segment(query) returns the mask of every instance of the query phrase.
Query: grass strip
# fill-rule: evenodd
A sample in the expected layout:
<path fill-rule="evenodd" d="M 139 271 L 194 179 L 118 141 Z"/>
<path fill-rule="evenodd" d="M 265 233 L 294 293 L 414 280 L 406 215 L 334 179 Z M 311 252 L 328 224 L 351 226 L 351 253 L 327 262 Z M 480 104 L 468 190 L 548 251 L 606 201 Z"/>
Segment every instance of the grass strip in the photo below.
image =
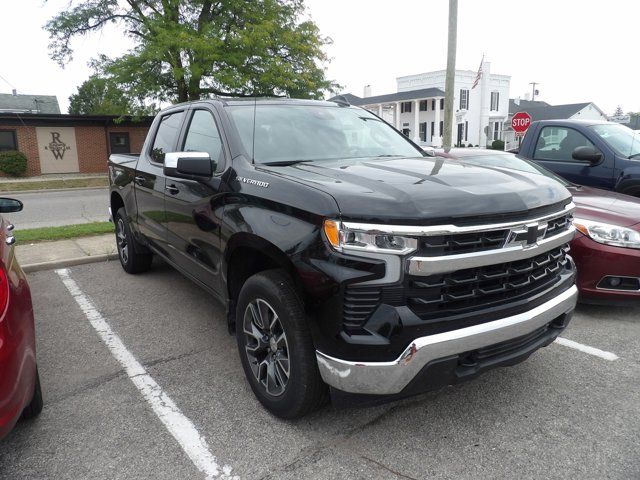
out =
<path fill-rule="evenodd" d="M 44 227 L 13 231 L 18 245 L 22 245 L 30 243 L 68 239 L 89 236 L 105 234 L 114 232 L 114 225 L 110 222 L 93 222 L 91 223 L 52 227 Z"/>
<path fill-rule="evenodd" d="M 0 192 L 24 191 L 31 190 L 61 189 L 72 188 L 95 187 L 104 187 L 108 186 L 108 179 L 106 176 L 97 178 L 57 179 L 37 181 L 26 181 L 22 182 L 0 181 Z"/>

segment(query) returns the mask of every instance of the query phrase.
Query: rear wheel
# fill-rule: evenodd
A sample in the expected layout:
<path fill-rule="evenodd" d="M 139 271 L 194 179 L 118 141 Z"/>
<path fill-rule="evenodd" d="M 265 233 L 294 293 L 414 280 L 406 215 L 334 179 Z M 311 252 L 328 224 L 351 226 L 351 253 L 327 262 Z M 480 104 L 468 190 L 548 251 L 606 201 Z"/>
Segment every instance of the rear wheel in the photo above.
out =
<path fill-rule="evenodd" d="M 43 408 L 43 398 L 40 383 L 39 374 L 36 366 L 36 378 L 33 396 L 29 404 L 25 408 L 22 414 L 22 418 L 26 419 L 30 419 L 35 417 L 39 415 Z"/>
<path fill-rule="evenodd" d="M 120 263 L 125 271 L 130 274 L 141 273 L 150 269 L 152 261 L 152 253 L 144 251 L 144 247 L 137 242 L 133 236 L 127 218 L 126 212 L 124 208 L 119 208 L 115 217 L 116 240 Z"/>
<path fill-rule="evenodd" d="M 255 395 L 265 408 L 278 417 L 290 419 L 301 417 L 320 407 L 326 397 L 326 387 L 322 381 L 317 367 L 315 353 L 302 303 L 294 289 L 290 277 L 282 270 L 271 270 L 256 274 L 245 282 L 239 296 L 236 315 L 236 336 L 242 364 L 248 381 Z"/>

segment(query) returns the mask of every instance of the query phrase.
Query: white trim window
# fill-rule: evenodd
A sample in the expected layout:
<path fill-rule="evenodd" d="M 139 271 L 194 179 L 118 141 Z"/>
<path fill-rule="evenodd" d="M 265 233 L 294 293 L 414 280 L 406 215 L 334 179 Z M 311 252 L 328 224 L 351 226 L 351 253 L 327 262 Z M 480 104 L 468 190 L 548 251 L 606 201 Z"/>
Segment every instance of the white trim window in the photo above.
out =
<path fill-rule="evenodd" d="M 468 110 L 469 106 L 469 90 L 467 89 L 461 89 L 460 92 L 460 107 L 459 105 L 460 110 Z"/>
<path fill-rule="evenodd" d="M 493 136 L 493 140 L 500 140 L 501 133 L 500 128 L 500 123 L 502 123 L 497 121 L 495 122 L 494 123 Z"/>
<path fill-rule="evenodd" d="M 491 94 L 491 105 L 490 110 L 493 111 L 498 111 L 499 109 L 499 92 L 497 91 L 492 91 Z"/>

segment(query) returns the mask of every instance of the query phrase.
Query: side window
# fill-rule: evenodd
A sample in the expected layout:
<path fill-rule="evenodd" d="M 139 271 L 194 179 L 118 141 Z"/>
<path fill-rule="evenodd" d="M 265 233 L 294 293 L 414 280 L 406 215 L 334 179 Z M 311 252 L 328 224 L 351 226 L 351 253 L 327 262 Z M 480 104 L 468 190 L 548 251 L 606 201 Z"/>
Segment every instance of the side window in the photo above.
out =
<path fill-rule="evenodd" d="M 184 118 L 184 110 L 163 116 L 160 121 L 150 154 L 154 162 L 160 163 L 164 163 L 164 158 L 165 154 L 174 150 L 179 132 Z"/>
<path fill-rule="evenodd" d="M 571 128 L 554 126 L 548 126 L 542 128 L 536 144 L 533 158 L 537 160 L 548 160 L 557 161 L 578 162 L 572 158 L 573 149 L 582 146 L 594 147 L 593 143 L 586 138 L 583 134 Z"/>
<path fill-rule="evenodd" d="M 203 152 L 208 153 L 214 165 L 219 163 L 222 150 L 222 142 L 214 118 L 211 113 L 205 110 L 195 110 L 192 117 L 186 136 L 182 151 Z"/>

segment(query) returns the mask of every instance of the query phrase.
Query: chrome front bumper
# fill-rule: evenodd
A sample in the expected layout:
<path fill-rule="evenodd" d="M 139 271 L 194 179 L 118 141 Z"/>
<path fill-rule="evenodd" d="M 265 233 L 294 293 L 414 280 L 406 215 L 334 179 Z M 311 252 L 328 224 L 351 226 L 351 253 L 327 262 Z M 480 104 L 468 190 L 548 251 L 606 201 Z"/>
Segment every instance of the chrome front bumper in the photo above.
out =
<path fill-rule="evenodd" d="M 316 355 L 319 369 L 323 380 L 329 385 L 344 392 L 361 394 L 390 395 L 400 393 L 429 362 L 450 355 L 458 354 L 485 347 L 526 335 L 549 323 L 558 317 L 573 310 L 577 301 L 578 291 L 575 285 L 563 293 L 543 304 L 523 313 L 478 325 L 415 339 L 396 360 L 389 362 L 354 362 L 334 358 L 317 351 Z"/>

